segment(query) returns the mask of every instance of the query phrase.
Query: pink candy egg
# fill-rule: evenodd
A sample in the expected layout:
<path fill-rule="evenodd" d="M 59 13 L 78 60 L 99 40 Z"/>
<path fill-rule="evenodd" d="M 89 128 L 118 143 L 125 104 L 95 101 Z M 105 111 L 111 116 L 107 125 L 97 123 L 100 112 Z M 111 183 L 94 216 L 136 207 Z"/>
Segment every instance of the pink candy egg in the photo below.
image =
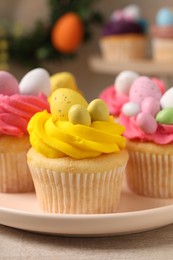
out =
<path fill-rule="evenodd" d="M 141 113 L 138 114 L 136 119 L 136 123 L 138 126 L 139 127 L 147 134 L 151 134 L 155 132 L 157 128 L 157 123 L 154 117 L 150 114 L 141 112 Z"/>
<path fill-rule="evenodd" d="M 160 100 L 161 96 L 161 92 L 160 90 L 151 79 L 145 76 L 140 76 L 142 77 L 139 77 L 135 80 L 130 89 L 129 96 L 130 101 L 133 102 L 137 102 L 135 103 L 141 104 L 142 102 L 145 98 L 150 96 L 156 98 L 154 99 Z"/>
<path fill-rule="evenodd" d="M 19 85 L 17 80 L 13 75 L 8 72 L 4 71 L 0 71 L 0 94 L 7 95 L 9 96 L 14 94 L 19 93 Z"/>
<path fill-rule="evenodd" d="M 141 110 L 142 112 L 151 114 L 154 118 L 155 116 L 160 110 L 160 102 L 156 99 L 153 97 L 148 97 L 144 99 L 141 104 Z"/>

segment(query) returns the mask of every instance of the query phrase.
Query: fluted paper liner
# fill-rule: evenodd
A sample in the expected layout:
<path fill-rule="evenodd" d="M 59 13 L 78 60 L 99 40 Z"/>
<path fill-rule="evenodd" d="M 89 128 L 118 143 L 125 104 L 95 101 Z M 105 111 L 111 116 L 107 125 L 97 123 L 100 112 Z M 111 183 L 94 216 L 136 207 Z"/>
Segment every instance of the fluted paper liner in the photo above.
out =
<path fill-rule="evenodd" d="M 166 154 L 167 148 L 166 147 L 162 149 L 163 151 L 160 155 L 159 151 L 155 152 L 139 151 L 135 151 L 128 147 L 129 156 L 129 160 L 126 169 L 127 181 L 129 186 L 135 193 L 146 196 L 150 197 L 161 198 L 173 198 L 173 155 L 169 154 Z M 164 152 L 165 148 L 165 154 Z"/>
<path fill-rule="evenodd" d="M 103 171 L 103 166 L 99 166 L 96 162 L 96 169 L 100 167 L 100 172 L 96 172 L 95 170 L 91 171 L 90 166 L 90 160 L 87 160 L 87 164 L 85 162 L 83 169 L 81 165 L 83 165 L 82 160 L 74 160 L 66 158 L 61 160 L 65 160 L 64 171 L 60 168 L 58 159 L 57 158 L 54 168 L 52 165 L 54 164 L 54 160 L 50 159 L 50 161 L 46 158 L 45 166 L 41 156 L 38 157 L 36 162 L 35 154 L 29 151 L 28 163 L 34 183 L 37 197 L 41 208 L 44 212 L 53 213 L 78 214 L 94 214 L 116 212 L 119 203 L 125 166 L 127 161 L 127 153 L 125 156 L 124 163 L 121 162 L 119 166 L 112 162 L 111 163 L 115 168 Z M 105 156 L 104 158 L 100 158 L 99 162 L 105 160 Z M 113 156 L 108 159 L 116 158 L 116 155 Z M 70 170 L 66 170 L 66 163 Z M 46 167 L 46 163 L 48 163 L 49 167 Z M 94 159 L 91 159 L 93 165 Z M 78 168 L 78 161 L 80 166 Z M 88 164 L 88 168 L 85 167 Z"/>

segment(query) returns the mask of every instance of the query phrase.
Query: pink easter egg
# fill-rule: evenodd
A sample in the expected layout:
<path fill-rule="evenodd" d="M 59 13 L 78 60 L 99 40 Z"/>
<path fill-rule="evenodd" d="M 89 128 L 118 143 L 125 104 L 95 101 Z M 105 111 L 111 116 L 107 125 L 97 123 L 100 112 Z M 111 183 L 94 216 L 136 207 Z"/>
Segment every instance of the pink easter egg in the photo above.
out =
<path fill-rule="evenodd" d="M 14 94 L 19 93 L 19 85 L 17 80 L 13 75 L 8 72 L 4 71 L 0 71 L 0 94 L 7 95 L 9 96 Z"/>
<path fill-rule="evenodd" d="M 156 121 L 154 117 L 150 114 L 141 112 L 141 113 L 138 114 L 136 119 L 136 123 L 141 129 L 141 130 L 147 134 L 151 134 L 155 132 L 157 130 L 157 126 L 158 126 Z"/>
<path fill-rule="evenodd" d="M 141 106 L 141 110 L 142 112 L 151 114 L 154 118 L 156 115 L 160 110 L 160 104 L 159 100 L 158 100 L 153 97 L 149 96 L 150 97 L 147 97 L 142 101 Z"/>
<path fill-rule="evenodd" d="M 130 89 L 129 96 L 130 101 L 133 102 L 137 102 L 135 103 L 141 104 L 144 99 L 149 96 L 156 98 L 154 99 L 160 100 L 161 96 L 161 92 L 159 88 L 156 85 L 151 79 L 145 76 L 140 76 L 142 77 L 139 77 L 135 80 Z"/>

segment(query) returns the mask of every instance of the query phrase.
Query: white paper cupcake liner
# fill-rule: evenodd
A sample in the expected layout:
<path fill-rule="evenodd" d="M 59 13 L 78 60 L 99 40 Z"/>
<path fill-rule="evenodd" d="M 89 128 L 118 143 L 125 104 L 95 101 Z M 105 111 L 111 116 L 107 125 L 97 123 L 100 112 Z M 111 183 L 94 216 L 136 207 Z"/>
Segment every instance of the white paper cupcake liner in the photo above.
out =
<path fill-rule="evenodd" d="M 153 59 L 157 62 L 169 62 L 173 63 L 173 39 L 169 39 L 153 38 L 152 41 L 152 53 Z"/>
<path fill-rule="evenodd" d="M 58 172 L 48 169 L 41 168 L 31 164 L 29 164 L 30 170 L 32 174 L 38 200 L 42 210 L 49 213 L 81 214 L 94 214 L 116 212 L 119 203 L 124 172 L 125 165 L 112 170 L 99 173 L 68 173 Z"/>
<path fill-rule="evenodd" d="M 126 168 L 127 181 L 129 186 L 134 192 L 145 196 L 159 198 L 173 198 L 173 155 L 162 155 L 146 153 L 133 151 L 129 151 L 129 161 Z"/>
<path fill-rule="evenodd" d="M 9 153 L 11 152 L 5 153 L 0 153 L 0 192 L 7 193 L 27 192 L 35 190 L 34 189 L 34 187 L 31 175 L 29 171 L 29 170 L 26 159 L 26 151 L 22 151 L 24 152 Z"/>

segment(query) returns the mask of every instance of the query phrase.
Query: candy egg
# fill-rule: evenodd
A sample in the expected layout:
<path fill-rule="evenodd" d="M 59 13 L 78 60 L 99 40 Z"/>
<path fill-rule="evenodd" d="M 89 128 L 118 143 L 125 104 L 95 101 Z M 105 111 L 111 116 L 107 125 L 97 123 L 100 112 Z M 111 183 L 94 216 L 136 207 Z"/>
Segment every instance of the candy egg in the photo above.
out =
<path fill-rule="evenodd" d="M 50 77 L 51 87 L 51 92 L 54 92 L 56 89 L 61 88 L 68 88 L 76 90 L 78 89 L 77 86 L 77 84 L 75 78 L 72 73 L 66 72 L 60 72 L 55 74 Z"/>
<path fill-rule="evenodd" d="M 37 68 L 30 71 L 26 74 L 24 76 L 21 80 L 19 85 L 20 91 L 21 94 L 28 95 L 36 95 L 40 92 L 43 92 L 47 97 L 50 93 L 51 86 L 50 83 L 50 78 L 49 74 L 45 69 L 41 68 Z"/>
<path fill-rule="evenodd" d="M 130 5 L 129 5 L 123 9 L 124 13 L 127 18 L 130 18 L 134 20 L 138 20 L 140 17 L 140 10 L 138 6 L 134 4 Z"/>
<path fill-rule="evenodd" d="M 173 15 L 171 11 L 172 10 L 170 10 L 167 8 L 161 8 L 158 12 L 156 16 L 156 23 L 160 26 L 168 26 L 173 24 Z"/>
<path fill-rule="evenodd" d="M 141 106 L 141 111 L 147 113 L 148 113 L 155 117 L 155 116 L 160 110 L 160 102 L 156 99 L 153 97 L 147 97 L 142 101 Z"/>
<path fill-rule="evenodd" d="M 156 117 L 156 121 L 162 124 L 173 124 L 173 107 L 169 108 L 166 108 L 162 110 L 158 113 Z"/>
<path fill-rule="evenodd" d="M 13 75 L 8 72 L 4 71 L 0 71 L 0 94 L 6 95 L 10 95 L 9 96 L 14 94 L 19 93 L 19 85 L 17 80 Z"/>
<path fill-rule="evenodd" d="M 129 92 L 129 98 L 131 102 L 135 102 L 136 103 L 141 104 L 141 103 L 145 98 L 149 96 L 153 97 L 158 100 L 160 100 L 161 96 L 161 92 L 160 90 L 154 83 L 151 79 L 145 76 L 141 76 L 136 79 L 132 85 Z"/>
<path fill-rule="evenodd" d="M 138 114 L 136 119 L 136 123 L 146 134 L 150 134 L 154 133 L 157 129 L 157 123 L 154 117 L 151 115 L 150 114 L 141 112 L 141 113 Z"/>
<path fill-rule="evenodd" d="M 132 84 L 139 76 L 136 72 L 132 71 L 127 71 L 129 70 L 121 72 L 117 77 L 116 77 L 114 86 L 115 86 L 116 91 L 128 95 L 130 89 Z"/>
<path fill-rule="evenodd" d="M 126 116 L 131 117 L 137 115 L 140 111 L 140 107 L 137 103 L 129 102 L 125 104 L 124 104 L 122 108 L 122 111 Z"/>
<path fill-rule="evenodd" d="M 172 87 L 168 89 L 161 98 L 160 101 L 161 107 L 164 108 L 173 107 L 173 87 Z"/>
<path fill-rule="evenodd" d="M 74 104 L 76 105 L 71 106 L 68 113 L 68 117 L 69 121 L 73 124 L 82 124 L 88 126 L 92 125 L 91 124 L 91 117 L 87 109 L 83 106 L 79 104 Z"/>
<path fill-rule="evenodd" d="M 103 100 L 99 99 L 94 99 L 96 100 L 91 101 L 88 106 L 87 110 L 88 110 L 91 116 L 92 121 L 107 121 L 109 117 L 109 112 L 108 108 Z"/>
<path fill-rule="evenodd" d="M 68 113 L 71 106 L 77 104 L 83 105 L 86 109 L 88 105 L 88 104 L 86 100 L 83 98 L 84 97 L 74 90 L 65 88 L 61 88 L 54 91 L 50 99 L 50 110 L 52 114 L 53 121 L 59 120 L 64 121 L 68 120 Z"/>

